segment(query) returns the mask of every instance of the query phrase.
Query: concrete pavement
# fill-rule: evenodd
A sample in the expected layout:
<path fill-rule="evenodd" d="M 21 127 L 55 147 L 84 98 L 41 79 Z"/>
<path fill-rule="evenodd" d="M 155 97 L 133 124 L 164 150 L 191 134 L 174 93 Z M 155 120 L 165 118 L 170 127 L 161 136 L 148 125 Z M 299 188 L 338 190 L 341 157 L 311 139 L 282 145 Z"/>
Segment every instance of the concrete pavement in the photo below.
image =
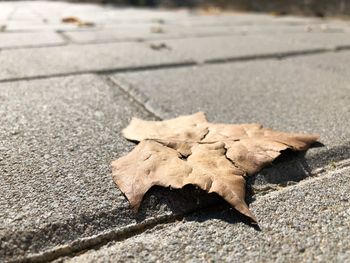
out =
<path fill-rule="evenodd" d="M 163 261 L 188 262 L 216 261 L 279 262 L 345 262 L 350 259 L 349 251 L 350 221 L 349 207 L 350 111 L 350 52 L 349 21 L 234 13 L 211 16 L 185 10 L 174 11 L 122 8 L 89 4 L 36 1 L 32 2 L 0 2 L 0 197 L 0 261 L 35 262 L 51 261 L 96 262 Z M 219 198 L 191 187 L 181 190 L 155 188 L 148 193 L 138 216 L 132 213 L 125 198 L 112 182 L 110 165 L 111 161 L 129 152 L 134 145 L 122 137 L 120 132 L 134 115 L 146 119 L 164 119 L 200 111 L 206 112 L 210 121 L 234 123 L 261 122 L 264 126 L 286 131 L 319 133 L 324 146 L 312 148 L 306 153 L 288 154 L 260 172 L 249 184 L 250 192 L 248 200 L 260 223 L 261 231 L 249 225 Z M 91 28 L 60 22 L 66 16 L 74 16 L 95 24 Z"/>
<path fill-rule="evenodd" d="M 308 180 L 291 187 L 270 193 L 257 199 L 251 206 L 254 212 L 260 218 L 259 223 L 261 229 L 257 230 L 241 222 L 231 210 L 216 211 L 204 210 L 200 213 L 185 217 L 182 221 L 156 227 L 140 235 L 134 236 L 121 242 L 113 242 L 97 250 L 92 250 L 74 258 L 65 258 L 64 262 L 185 262 L 307 262 L 347 262 L 350 256 L 350 241 L 348 237 L 350 209 L 348 192 L 350 185 L 349 168 L 323 175 L 318 179 Z"/>

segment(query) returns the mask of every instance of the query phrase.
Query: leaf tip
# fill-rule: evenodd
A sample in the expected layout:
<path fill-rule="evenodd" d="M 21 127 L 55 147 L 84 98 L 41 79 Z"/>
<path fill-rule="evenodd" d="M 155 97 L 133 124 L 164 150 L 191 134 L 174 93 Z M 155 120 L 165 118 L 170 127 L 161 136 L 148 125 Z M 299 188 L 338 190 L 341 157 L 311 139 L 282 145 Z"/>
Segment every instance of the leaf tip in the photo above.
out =
<path fill-rule="evenodd" d="M 138 212 L 140 207 L 140 203 L 134 203 L 134 204 L 130 202 L 130 205 L 132 210 L 136 215 Z"/>
<path fill-rule="evenodd" d="M 258 224 L 258 221 L 254 214 L 253 214 L 247 206 L 243 206 L 245 207 L 235 207 L 239 212 L 245 216 L 250 219 L 251 223 L 256 224 Z"/>
<path fill-rule="evenodd" d="M 136 117 L 133 117 L 130 122 L 129 125 L 122 130 L 122 135 L 127 139 L 133 141 L 140 141 L 144 138 L 142 138 L 142 133 L 140 136 L 139 129 L 140 123 L 141 123 L 144 121 Z"/>
<path fill-rule="evenodd" d="M 202 111 L 199 111 L 195 113 L 191 116 L 197 117 L 196 118 L 198 119 L 202 122 L 207 122 L 207 118 L 206 113 Z"/>

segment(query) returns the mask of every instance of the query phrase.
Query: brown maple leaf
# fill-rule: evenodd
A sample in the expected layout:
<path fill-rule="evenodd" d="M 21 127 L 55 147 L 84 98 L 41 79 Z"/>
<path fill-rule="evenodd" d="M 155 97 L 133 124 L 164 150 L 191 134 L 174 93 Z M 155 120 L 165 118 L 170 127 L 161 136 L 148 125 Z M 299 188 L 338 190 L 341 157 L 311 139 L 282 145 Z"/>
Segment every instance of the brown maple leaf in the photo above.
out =
<path fill-rule="evenodd" d="M 94 26 L 94 23 L 85 21 L 83 21 L 80 19 L 76 17 L 70 16 L 72 17 L 65 17 L 61 19 L 62 23 L 68 23 L 75 24 L 80 27 L 90 27 Z"/>
<path fill-rule="evenodd" d="M 297 151 L 305 150 L 318 139 L 319 135 L 310 135 L 279 132 L 264 128 L 259 124 L 217 124 L 208 122 L 204 113 L 200 112 L 192 115 L 179 117 L 174 119 L 162 121 L 146 121 L 134 118 L 127 128 L 123 130 L 123 134 L 127 139 L 141 142 L 129 154 L 112 162 L 113 179 L 118 186 L 128 199 L 132 207 L 137 211 L 145 194 L 151 187 L 156 185 L 165 187 L 180 188 L 189 184 L 195 185 L 210 193 L 215 192 L 221 196 L 237 210 L 256 222 L 256 219 L 245 202 L 245 177 L 257 173 L 260 169 L 269 164 L 287 148 Z"/>

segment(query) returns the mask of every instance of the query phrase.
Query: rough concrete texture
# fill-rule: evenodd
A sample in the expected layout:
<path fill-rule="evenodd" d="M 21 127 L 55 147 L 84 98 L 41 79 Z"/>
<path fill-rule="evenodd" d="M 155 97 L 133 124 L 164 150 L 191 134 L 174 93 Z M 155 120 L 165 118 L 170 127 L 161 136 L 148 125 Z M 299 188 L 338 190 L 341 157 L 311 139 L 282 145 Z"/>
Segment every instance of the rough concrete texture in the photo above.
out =
<path fill-rule="evenodd" d="M 144 43 L 126 42 L 121 43 L 115 43 L 84 45 L 73 45 L 58 47 L 45 47 L 38 49 L 5 50 L 0 53 L 0 62 L 6 64 L 6 68 L 3 67 L 0 72 L 0 80 L 41 76 L 50 75 L 57 75 L 73 73 L 81 73 L 95 71 L 122 69 L 128 69 L 134 67 L 158 66 L 164 64 L 175 63 L 185 63 L 189 60 L 172 56 L 171 50 L 162 50 L 165 52 L 159 52 L 158 50 L 154 50 L 148 45 Z M 19 59 L 23 62 L 18 63 Z M 165 56 L 165 53 L 170 55 Z"/>
<path fill-rule="evenodd" d="M 348 221 L 346 194 L 349 188 L 348 172 L 339 171 L 350 164 L 345 160 L 350 158 L 349 125 L 349 68 L 348 35 L 350 25 L 348 21 L 287 16 L 280 17 L 264 14 L 226 13 L 211 15 L 202 11 L 122 8 L 106 5 L 35 1 L 0 2 L 0 191 L 0 262 L 65 260 L 65 256 L 94 261 L 98 254 L 104 261 L 137 261 L 143 258 L 147 261 L 166 260 L 197 262 L 207 259 L 214 261 L 232 261 L 241 257 L 243 261 L 331 261 L 346 262 L 348 258 L 348 232 L 341 227 Z M 154 188 L 147 193 L 139 213 L 133 214 L 126 199 L 112 182 L 110 162 L 130 151 L 134 145 L 121 137 L 120 132 L 134 115 L 148 120 L 166 118 L 198 111 L 206 111 L 210 120 L 220 122 L 260 122 L 269 127 L 289 131 L 320 133 L 324 147 L 314 148 L 305 153 L 284 155 L 249 181 L 247 198 L 261 223 L 262 233 L 245 224 L 217 195 L 209 195 L 193 187 L 177 190 Z M 95 24 L 91 27 L 80 27 L 74 24 L 61 23 L 61 18 L 73 16 Z M 185 215 L 187 220 L 178 224 L 170 223 Z M 92 249 L 99 249 L 95 254 L 90 251 L 81 258 L 77 255 Z M 325 176 L 322 172 L 331 169 L 334 175 Z M 159 33 L 150 32 L 154 26 L 160 28 Z M 215 204 L 215 210 L 200 209 Z M 304 179 L 311 175 L 324 179 Z M 99 248 L 110 242 L 109 247 Z"/>
<path fill-rule="evenodd" d="M 114 225 L 127 224 L 133 221 L 124 197 L 116 189 L 112 182 L 109 167 L 110 161 L 124 153 L 131 148 L 131 144 L 122 139 L 118 132 L 133 115 L 147 116 L 142 110 L 131 103 L 116 90 L 94 76 L 88 75 L 82 77 L 56 78 L 48 80 L 27 81 L 2 84 L 0 89 L 1 135 L 1 203 L 1 258 L 21 255 L 25 251 L 36 251 L 72 239 L 78 236 L 96 232 L 98 228 L 102 229 Z"/>
<path fill-rule="evenodd" d="M 29 21 L 23 20 L 7 20 L 5 21 L 0 21 L 0 26 L 2 26 L 3 27 L 5 32 L 12 33 L 20 33 L 27 32 L 25 33 L 36 32 L 41 32 L 50 31 L 48 32 L 59 30 L 84 30 L 84 28 L 80 28 L 73 24 L 68 24 L 59 22 L 51 23 L 46 23 L 42 21 L 30 21 L 30 23 L 27 22 Z"/>
<path fill-rule="evenodd" d="M 331 72 L 335 74 L 340 75 L 344 78 L 348 80 L 350 79 L 350 70 L 349 66 L 350 60 L 350 52 L 346 50 L 331 53 L 323 54 L 311 55 L 303 57 L 294 58 L 290 58 L 291 63 L 299 63 L 306 66 L 325 71 Z"/>
<path fill-rule="evenodd" d="M 293 132 L 319 133 L 324 147 L 310 149 L 306 154 L 298 154 L 298 163 L 293 162 L 289 159 L 280 166 L 274 166 L 272 171 L 268 169 L 261 174 L 254 183 L 281 183 L 289 180 L 298 181 L 305 177 L 315 169 L 328 165 L 332 162 L 344 159 L 350 158 L 349 125 L 348 119 L 350 118 L 349 97 L 350 91 L 348 75 L 325 70 L 318 67 L 313 67 L 313 63 L 306 57 L 298 61 L 298 58 L 282 60 L 269 60 L 233 63 L 218 65 L 204 66 L 167 70 L 147 71 L 140 73 L 117 74 L 112 77 L 116 84 L 132 94 L 148 108 L 163 118 L 169 118 L 179 115 L 202 111 L 207 112 L 210 121 L 234 123 L 261 123 L 266 127 Z M 326 54 L 322 64 L 326 65 L 328 61 L 336 61 L 337 54 Z M 342 57 L 348 56 L 350 52 L 343 52 Z"/>
<path fill-rule="evenodd" d="M 144 210 L 137 217 L 130 209 L 126 200 L 111 180 L 110 162 L 132 150 L 133 144 L 126 141 L 120 134 L 121 129 L 126 126 L 132 116 L 153 118 L 132 102 L 116 88 L 109 85 L 97 77 L 90 75 L 78 76 L 80 77 L 54 78 L 46 80 L 26 81 L 2 84 L 0 88 L 0 124 L 2 128 L 0 134 L 0 171 L 1 175 L 0 222 L 1 228 L 0 232 L 1 246 L 0 260 L 19 257 L 25 253 L 34 253 L 81 237 L 88 236 L 113 227 L 122 227 L 142 220 L 146 217 L 163 214 L 167 211 L 182 212 L 198 206 L 198 196 L 185 197 L 181 192 L 171 193 L 164 198 L 159 195 L 144 204 Z M 173 194 L 173 199 L 166 200 Z"/>
<path fill-rule="evenodd" d="M 60 47 L 47 47 L 39 49 L 4 50 L 0 55 L 0 61 L 6 65 L 5 69 L 1 70 L 0 75 L 0 80 L 17 78 L 85 72 L 109 70 L 116 70 L 129 69 L 133 67 L 161 66 L 199 61 L 217 60 L 258 56 L 270 54 L 275 55 L 282 53 L 287 53 L 313 49 L 301 44 L 289 44 L 257 36 L 238 36 L 190 38 L 183 39 L 155 41 L 143 43 L 128 42 L 116 43 L 107 43 L 84 45 L 71 45 Z M 165 47 L 158 49 L 156 46 L 165 45 Z M 198 46 L 203 47 L 198 50 Z M 23 62 L 18 63 L 19 59 Z"/>
<path fill-rule="evenodd" d="M 246 58 L 247 57 L 255 57 L 271 55 L 278 56 L 283 53 L 290 53 L 310 51 L 315 50 L 315 46 L 305 43 L 295 43 L 283 40 L 271 39 L 261 35 L 235 35 L 229 36 L 216 36 L 196 38 L 177 39 L 161 41 L 152 41 L 154 44 L 165 43 L 176 56 L 185 59 L 191 59 L 200 63 L 204 62 Z M 201 46 L 201 49 L 196 47 Z"/>
<path fill-rule="evenodd" d="M 30 47 L 42 46 L 59 45 L 65 43 L 64 39 L 56 33 L 52 32 L 43 32 L 38 33 L 4 33 L 0 34 L 0 49 L 7 48 Z"/>
<path fill-rule="evenodd" d="M 165 225 L 161 225 L 136 236 L 120 242 L 113 242 L 97 250 L 92 250 L 71 259 L 67 258 L 60 262 L 206 262 L 347 262 L 350 257 L 350 202 L 348 193 L 350 188 L 350 171 L 348 168 L 343 170 L 326 174 L 320 177 L 306 180 L 298 185 L 293 186 L 259 197 L 249 206 L 258 217 L 260 230 L 245 223 L 230 210 L 219 211 L 218 208 L 187 217 L 183 221 Z"/>
<path fill-rule="evenodd" d="M 144 40 L 177 38 L 193 36 L 227 35 L 231 33 L 229 28 L 224 26 L 198 27 L 190 27 L 175 25 L 170 26 L 159 23 L 153 23 L 149 24 L 139 24 L 124 26 L 117 26 L 115 25 L 109 26 L 105 29 L 96 31 L 97 30 L 87 31 L 68 31 L 64 33 L 74 42 L 81 43 L 114 41 L 127 40 Z"/>
<path fill-rule="evenodd" d="M 269 14 L 247 13 L 241 13 L 237 12 L 233 13 L 223 13 L 219 15 L 204 15 L 200 11 L 194 14 L 196 15 L 189 16 L 185 19 L 181 20 L 176 20 L 167 18 L 165 21 L 166 24 L 175 24 L 197 26 L 219 26 L 217 25 L 234 26 L 255 25 L 268 26 L 274 25 L 276 26 L 287 25 L 291 26 L 302 25 L 309 25 L 324 24 L 327 20 L 311 17 L 283 16 L 272 16 Z M 335 22 L 332 20 L 332 24 Z"/>
<path fill-rule="evenodd" d="M 296 57 L 291 63 L 289 59 L 281 60 L 269 60 L 229 63 L 217 65 L 196 66 L 184 68 L 149 71 L 113 75 L 114 82 L 135 96 L 160 116 L 164 118 L 169 118 L 182 114 L 203 111 L 207 113 L 210 120 L 218 122 L 245 123 L 243 122 L 253 123 L 258 122 L 272 128 L 290 131 L 308 132 L 313 133 L 318 132 L 321 136 L 321 141 L 328 145 L 336 145 L 348 141 L 350 129 L 348 120 L 350 116 L 350 96 L 349 77 L 312 67 L 304 62 L 308 59 L 304 57 L 301 64 Z M 341 56 L 350 56 L 350 52 L 344 52 Z M 335 55 L 328 54 L 327 59 Z"/>
<path fill-rule="evenodd" d="M 62 29 L 65 35 L 74 42 L 79 43 L 84 43 L 105 42 L 127 40 L 147 40 L 166 39 L 190 37 L 220 36 L 251 35 L 282 34 L 291 33 L 288 37 L 291 43 L 300 42 L 299 45 L 303 44 L 303 40 L 311 42 L 316 48 L 320 47 L 319 43 L 324 43 L 324 48 L 333 48 L 341 43 L 330 39 L 330 37 L 336 36 L 344 39 L 343 46 L 348 42 L 349 38 L 345 33 L 346 27 L 339 25 L 327 24 L 293 25 L 283 24 L 257 25 L 258 24 L 251 25 L 247 24 L 237 25 L 216 25 L 212 23 L 200 26 L 191 23 L 185 24 L 159 23 L 155 19 L 154 23 L 139 23 L 122 25 L 110 24 L 105 24 L 101 30 L 96 30 L 96 28 L 81 30 Z M 339 33 L 338 35 L 328 35 L 331 33 Z M 280 35 L 274 39 L 282 39 Z M 255 42 L 252 40 L 248 39 L 248 42 Z"/>
<path fill-rule="evenodd" d="M 322 35 L 325 35 L 325 38 L 330 36 L 329 33 L 341 33 L 346 32 L 346 27 L 343 25 L 333 24 L 324 23 L 326 24 L 304 24 L 298 25 L 273 24 L 269 25 L 234 25 L 229 27 L 232 34 L 234 32 L 244 34 L 262 34 L 264 35 L 269 34 L 287 34 L 292 33 L 297 35 L 298 32 L 300 34 L 309 35 L 312 39 L 313 33 L 322 33 Z M 281 35 L 279 39 L 283 38 Z"/>
<path fill-rule="evenodd" d="M 297 43 L 314 46 L 316 48 L 334 49 L 349 48 L 350 46 L 350 36 L 349 32 L 335 32 L 329 31 L 331 32 L 315 32 L 307 34 L 303 33 L 291 33 L 287 35 L 285 34 L 279 34 L 276 31 L 275 34 L 271 34 L 270 38 L 278 40 L 282 38 L 287 42 L 293 43 Z"/>

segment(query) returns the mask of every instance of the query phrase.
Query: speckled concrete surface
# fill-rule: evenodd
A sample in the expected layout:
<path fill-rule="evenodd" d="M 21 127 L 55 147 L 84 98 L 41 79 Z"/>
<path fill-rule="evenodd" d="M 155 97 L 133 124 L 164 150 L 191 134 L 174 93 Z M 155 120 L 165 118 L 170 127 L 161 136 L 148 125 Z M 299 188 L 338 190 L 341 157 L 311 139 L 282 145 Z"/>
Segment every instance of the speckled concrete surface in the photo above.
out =
<path fill-rule="evenodd" d="M 348 43 L 349 21 L 288 16 L 278 17 L 267 14 L 227 13 L 211 15 L 189 10 L 142 9 L 122 8 L 106 5 L 37 1 L 0 2 L 0 192 L 0 261 L 24 261 L 73 260 L 132 261 L 186 261 L 190 262 L 215 261 L 233 261 L 242 257 L 246 262 L 259 261 L 292 262 L 300 260 L 346 262 L 349 258 L 347 198 L 349 173 L 345 169 L 350 152 L 349 131 L 349 58 Z M 134 144 L 123 139 L 120 132 L 133 116 L 149 119 L 161 119 L 194 112 L 199 110 L 206 111 L 210 120 L 218 122 L 259 122 L 271 128 L 291 131 L 320 133 L 324 146 L 310 149 L 307 153 L 285 155 L 250 181 L 247 199 L 259 219 L 262 231 L 258 231 L 244 223 L 218 196 L 206 194 L 192 186 L 180 191 L 154 187 L 146 196 L 139 213 L 134 215 L 122 193 L 115 186 L 111 178 L 110 162 L 130 151 Z M 87 28 L 60 22 L 66 16 L 75 16 L 94 25 Z M 171 224 L 183 216 L 185 221 Z M 334 173 L 324 175 L 330 168 Z"/>
<path fill-rule="evenodd" d="M 72 259 L 66 258 L 60 262 L 197 262 L 347 262 L 350 257 L 350 202 L 348 193 L 350 189 L 350 171 L 348 168 L 343 170 L 322 175 L 321 177 L 307 180 L 298 185 L 289 187 L 260 197 L 251 204 L 251 208 L 258 217 L 260 231 L 244 223 L 230 211 L 205 211 L 186 218 L 182 221 L 166 225 L 161 225 L 140 235 L 133 237 L 121 242 L 112 243 L 97 250 L 92 250 Z"/>
<path fill-rule="evenodd" d="M 266 127 L 293 132 L 300 132 L 319 133 L 324 147 L 309 150 L 306 155 L 302 157 L 311 170 L 329 164 L 330 159 L 335 160 L 350 158 L 349 144 L 350 128 L 348 120 L 350 116 L 350 102 L 349 69 L 343 64 L 335 63 L 340 54 L 324 54 L 291 59 L 277 60 L 272 59 L 259 61 L 239 62 L 214 65 L 196 66 L 184 68 L 116 74 L 112 78 L 117 85 L 131 93 L 153 111 L 163 118 L 170 118 L 182 114 L 188 114 L 199 111 L 206 112 L 210 121 L 233 123 L 261 123 Z M 345 63 L 350 54 L 346 51 L 341 54 Z M 323 59 L 318 61 L 324 68 L 319 67 L 315 62 L 318 56 Z M 342 68 L 341 73 L 337 73 L 337 68 Z M 327 65 L 334 70 L 326 70 Z M 331 156 L 326 152 L 333 152 Z"/>
<path fill-rule="evenodd" d="M 133 144 L 124 139 L 120 133 L 133 116 L 148 118 L 154 118 L 119 90 L 99 77 L 92 75 L 83 75 L 76 77 L 67 77 L 17 82 L 2 84 L 0 88 L 0 124 L 2 128 L 0 132 L 0 188 L 2 194 L 0 198 L 0 231 L 1 249 L 0 258 L 19 257 L 28 252 L 35 253 L 78 238 L 96 234 L 104 230 L 124 226 L 141 221 L 150 216 L 162 215 L 167 211 L 178 213 L 188 211 L 198 206 L 199 199 L 207 200 L 207 196 L 181 193 L 175 192 L 162 195 L 160 191 L 144 202 L 143 211 L 137 216 L 131 210 L 125 198 L 115 186 L 111 178 L 110 162 L 132 150 Z"/>
<path fill-rule="evenodd" d="M 146 116 L 141 109 L 134 106 L 117 91 L 111 88 L 98 78 L 89 75 L 79 77 L 58 78 L 2 84 L 0 88 L 1 136 L 1 199 L 0 203 L 2 214 L 1 219 L 2 256 L 8 253 L 20 255 L 25 250 L 34 250 L 74 238 L 78 233 L 83 234 L 96 231 L 95 227 L 103 229 L 111 224 L 126 224 L 133 220 L 124 197 L 118 192 L 110 178 L 110 161 L 131 149 L 131 144 L 122 139 L 118 132 L 134 114 Z M 19 245 L 17 249 L 11 248 L 12 243 Z"/>
<path fill-rule="evenodd" d="M 44 46 L 48 46 L 61 45 L 66 43 L 57 33 L 53 32 L 33 32 L 29 33 L 6 33 L 0 34 L 0 49 L 7 48 L 30 47 Z"/>
<path fill-rule="evenodd" d="M 349 68 L 345 74 L 340 74 L 315 67 L 311 62 L 307 64 L 308 56 L 299 61 L 298 58 L 279 60 L 269 60 L 229 63 L 215 65 L 195 66 L 184 68 L 116 74 L 111 78 L 121 87 L 132 93 L 159 115 L 164 118 L 171 118 L 180 114 L 202 111 L 206 112 L 210 121 L 238 123 L 247 122 L 259 122 L 268 127 L 290 131 L 320 133 L 322 140 L 325 144 L 340 144 L 349 139 L 350 125 L 347 121 L 350 117 L 350 102 Z M 322 55 L 324 67 L 328 61 L 336 61 L 338 54 Z M 350 52 L 342 52 L 343 60 L 350 56 Z"/>

